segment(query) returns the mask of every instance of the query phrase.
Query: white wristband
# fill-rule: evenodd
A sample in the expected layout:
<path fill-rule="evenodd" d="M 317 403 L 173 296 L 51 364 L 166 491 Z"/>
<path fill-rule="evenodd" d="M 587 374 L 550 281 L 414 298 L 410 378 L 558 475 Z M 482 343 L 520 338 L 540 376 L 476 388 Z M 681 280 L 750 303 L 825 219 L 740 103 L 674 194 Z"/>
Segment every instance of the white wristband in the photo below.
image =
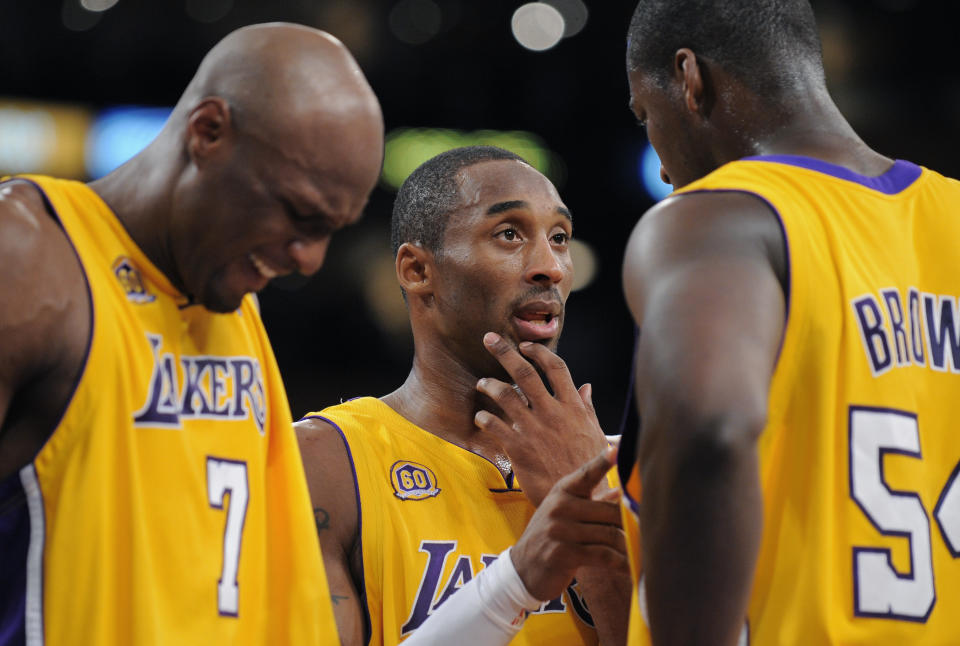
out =
<path fill-rule="evenodd" d="M 506 646 L 521 628 L 528 612 L 537 609 L 543 604 L 527 591 L 512 562 L 509 548 L 442 604 L 408 639 L 403 642 L 405 646 L 420 646 L 457 643 L 466 635 L 470 635 L 470 644 L 477 646 Z"/>

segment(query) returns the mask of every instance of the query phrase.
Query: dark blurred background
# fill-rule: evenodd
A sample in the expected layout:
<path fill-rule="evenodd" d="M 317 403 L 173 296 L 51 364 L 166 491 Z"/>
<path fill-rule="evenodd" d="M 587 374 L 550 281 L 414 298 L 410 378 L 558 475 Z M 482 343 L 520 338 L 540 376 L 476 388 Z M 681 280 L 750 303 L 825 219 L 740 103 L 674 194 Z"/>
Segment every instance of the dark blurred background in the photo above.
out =
<path fill-rule="evenodd" d="M 359 61 L 384 108 L 388 137 L 385 178 L 372 197 L 363 221 L 335 238 L 325 268 L 304 286 L 271 286 L 261 294 L 262 312 L 283 372 L 295 417 L 356 395 L 381 395 L 401 384 L 410 366 L 412 347 L 402 301 L 392 275 L 388 228 L 395 183 L 417 163 L 447 147 L 482 141 L 508 146 L 532 158 L 555 182 L 574 215 L 580 288 L 570 298 L 561 349 L 578 383 L 592 381 L 598 413 L 607 432 L 616 431 L 625 400 L 633 339 L 632 324 L 620 293 L 620 261 L 630 229 L 663 188 L 643 184 L 640 164 L 647 144 L 630 111 L 624 66 L 625 34 L 634 2 L 617 0 L 551 0 L 531 6 L 519 0 L 39 0 L 31 2 L 4 0 L 0 32 L 0 173 L 39 172 L 89 179 L 108 171 L 152 136 L 208 49 L 231 30 L 254 22 L 286 20 L 324 28 L 344 41 Z M 814 3 L 821 29 L 828 80 L 836 101 L 866 141 L 889 156 L 905 158 L 957 177 L 960 170 L 953 147 L 960 124 L 960 83 L 953 54 L 957 29 L 943 13 L 950 4 L 918 0 L 820 0 Z"/>

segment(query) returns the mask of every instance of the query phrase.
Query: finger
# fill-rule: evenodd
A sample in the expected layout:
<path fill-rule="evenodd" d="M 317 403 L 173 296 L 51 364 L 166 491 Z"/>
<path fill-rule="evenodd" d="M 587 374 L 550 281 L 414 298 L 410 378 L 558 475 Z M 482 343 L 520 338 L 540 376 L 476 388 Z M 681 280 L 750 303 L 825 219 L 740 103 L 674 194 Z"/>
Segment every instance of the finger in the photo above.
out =
<path fill-rule="evenodd" d="M 523 342 L 517 347 L 524 356 L 532 360 L 544 372 L 557 399 L 566 402 L 575 402 L 579 399 L 576 388 L 565 361 L 545 346 L 539 343 Z"/>
<path fill-rule="evenodd" d="M 483 378 L 477 381 L 476 390 L 486 395 L 512 419 L 517 420 L 521 418 L 523 414 L 529 410 L 528 401 L 524 394 L 509 384 L 494 378 Z"/>
<path fill-rule="evenodd" d="M 600 501 L 615 502 L 619 503 L 620 499 L 622 496 L 622 488 L 610 488 L 608 489 L 600 489 L 599 491 L 595 491 L 593 499 Z"/>
<path fill-rule="evenodd" d="M 513 426 L 503 421 L 502 419 L 486 410 L 480 410 L 475 415 L 474 422 L 483 431 L 489 433 L 498 439 L 506 451 L 512 444 L 512 440 L 516 436 L 517 432 Z"/>
<path fill-rule="evenodd" d="M 535 367 L 520 354 L 511 344 L 496 333 L 490 332 L 484 335 L 483 341 L 486 348 L 499 362 L 529 399 L 534 402 L 550 396 L 541 378 Z"/>
<path fill-rule="evenodd" d="M 551 519 L 565 522 L 591 524 L 604 524 L 618 527 L 622 526 L 622 519 L 619 501 L 597 500 L 568 496 L 550 508 L 548 515 Z"/>
<path fill-rule="evenodd" d="M 588 383 L 581 386 L 578 390 L 578 394 L 585 407 L 595 418 L 596 413 L 592 399 L 592 384 Z"/>
<path fill-rule="evenodd" d="M 586 523 L 563 523 L 551 528 L 550 537 L 555 540 L 583 546 L 590 545 L 604 545 L 619 551 L 626 552 L 626 539 L 623 530 L 619 527 L 608 524 Z"/>
<path fill-rule="evenodd" d="M 615 463 L 616 459 L 616 447 L 608 446 L 605 450 L 572 473 L 567 475 L 558 482 L 558 486 L 572 495 L 584 498 L 589 498 L 594 488 Z"/>
<path fill-rule="evenodd" d="M 605 545 L 592 544 L 580 546 L 575 550 L 570 560 L 575 562 L 578 567 L 597 567 L 619 572 L 628 572 L 629 560 L 624 548 L 623 550 Z"/>

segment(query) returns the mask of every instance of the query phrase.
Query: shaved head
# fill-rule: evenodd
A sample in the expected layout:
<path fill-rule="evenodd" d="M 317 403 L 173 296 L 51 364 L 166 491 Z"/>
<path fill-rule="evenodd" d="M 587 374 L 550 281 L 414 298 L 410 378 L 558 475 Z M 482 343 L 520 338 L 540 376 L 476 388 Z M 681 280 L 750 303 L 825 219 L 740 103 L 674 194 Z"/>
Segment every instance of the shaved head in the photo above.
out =
<path fill-rule="evenodd" d="M 340 41 L 326 32 L 306 26 L 286 23 L 266 23 L 241 28 L 226 36 L 207 54 L 174 110 L 174 116 L 185 115 L 204 98 L 213 96 L 225 99 L 230 107 L 233 126 L 243 132 L 269 142 L 286 143 L 304 142 L 305 137 L 329 134 L 331 130 L 348 129 L 354 134 L 350 145 L 366 144 L 376 149 L 382 148 L 383 133 L 382 116 L 377 99 L 352 55 Z M 353 161 L 353 155 L 336 160 L 340 164 Z"/>
<path fill-rule="evenodd" d="M 214 311 L 227 312 L 237 308 L 244 294 L 260 290 L 273 278 L 291 273 L 312 274 L 321 266 L 332 234 L 360 217 L 382 167 L 384 128 L 380 105 L 354 58 L 338 39 L 318 29 L 286 23 L 268 23 L 237 29 L 214 46 L 204 58 L 157 139 L 131 161 L 93 184 L 151 259 L 182 293 Z"/>

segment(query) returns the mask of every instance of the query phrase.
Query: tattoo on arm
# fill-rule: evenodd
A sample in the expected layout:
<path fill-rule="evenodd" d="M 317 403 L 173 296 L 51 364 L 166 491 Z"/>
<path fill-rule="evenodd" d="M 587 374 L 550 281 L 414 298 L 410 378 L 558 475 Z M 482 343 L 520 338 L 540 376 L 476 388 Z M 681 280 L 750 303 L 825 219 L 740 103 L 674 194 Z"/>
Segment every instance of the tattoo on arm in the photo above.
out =
<path fill-rule="evenodd" d="M 314 508 L 315 521 L 318 534 L 322 531 L 330 528 L 330 517 L 328 512 L 322 508 Z"/>
<path fill-rule="evenodd" d="M 350 597 L 343 595 L 332 594 L 331 597 L 332 602 L 334 605 L 338 605 L 340 601 L 346 600 L 350 599 L 348 598 Z"/>

